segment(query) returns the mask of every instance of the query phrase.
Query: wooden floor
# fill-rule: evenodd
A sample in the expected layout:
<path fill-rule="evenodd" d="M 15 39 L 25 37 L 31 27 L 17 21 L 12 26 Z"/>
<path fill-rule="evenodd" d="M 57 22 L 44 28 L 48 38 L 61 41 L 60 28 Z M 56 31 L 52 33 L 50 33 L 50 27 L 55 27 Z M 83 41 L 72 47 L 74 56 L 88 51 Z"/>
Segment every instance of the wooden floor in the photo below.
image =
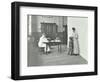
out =
<path fill-rule="evenodd" d="M 57 46 L 53 46 L 51 50 L 51 53 L 47 55 L 40 52 L 38 48 L 33 46 L 31 43 L 28 43 L 28 63 L 27 61 L 29 67 L 30 66 L 43 66 L 58 65 L 72 65 L 83 64 L 87 64 L 87 61 L 83 58 L 80 56 L 74 56 L 68 55 L 68 48 L 67 50 L 66 46 L 62 45 L 62 52 L 58 52 L 58 48 L 57 50 L 58 47 Z"/>

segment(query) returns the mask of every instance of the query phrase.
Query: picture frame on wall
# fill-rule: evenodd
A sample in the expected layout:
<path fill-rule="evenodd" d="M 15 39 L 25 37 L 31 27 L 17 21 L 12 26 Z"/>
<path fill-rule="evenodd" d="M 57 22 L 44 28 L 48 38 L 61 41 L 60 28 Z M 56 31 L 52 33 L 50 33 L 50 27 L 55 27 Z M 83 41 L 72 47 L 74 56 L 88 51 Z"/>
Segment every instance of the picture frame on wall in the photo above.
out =
<path fill-rule="evenodd" d="M 11 5 L 11 78 L 15 80 L 35 79 L 50 78 L 67 77 L 80 76 L 97 75 L 97 44 L 97 26 L 98 22 L 97 19 L 97 15 L 98 11 L 96 6 L 87 6 L 73 5 L 57 4 L 41 3 L 21 2 L 12 2 Z"/>

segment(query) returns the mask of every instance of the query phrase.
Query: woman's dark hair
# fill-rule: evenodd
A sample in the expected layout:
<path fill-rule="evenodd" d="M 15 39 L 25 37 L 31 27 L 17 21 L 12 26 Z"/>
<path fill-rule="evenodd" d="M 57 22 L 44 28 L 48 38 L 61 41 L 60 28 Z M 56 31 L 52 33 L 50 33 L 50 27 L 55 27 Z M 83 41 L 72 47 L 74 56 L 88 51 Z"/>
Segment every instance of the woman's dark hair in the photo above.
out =
<path fill-rule="evenodd" d="M 75 31 L 75 27 L 73 27 L 72 30 Z"/>

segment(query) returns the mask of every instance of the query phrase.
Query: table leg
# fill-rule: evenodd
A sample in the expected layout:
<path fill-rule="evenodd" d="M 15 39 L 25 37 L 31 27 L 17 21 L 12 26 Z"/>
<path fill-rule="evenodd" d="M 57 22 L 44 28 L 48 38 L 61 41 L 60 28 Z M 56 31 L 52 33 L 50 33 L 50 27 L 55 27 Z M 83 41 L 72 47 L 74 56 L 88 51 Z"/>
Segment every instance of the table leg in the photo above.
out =
<path fill-rule="evenodd" d="M 47 50 L 47 43 L 46 46 L 46 55 L 48 55 Z"/>
<path fill-rule="evenodd" d="M 61 44 L 59 44 L 60 48 L 60 54 L 62 50 L 61 48 Z"/>
<path fill-rule="evenodd" d="M 58 44 L 58 52 L 62 53 L 61 52 L 61 44 Z"/>
<path fill-rule="evenodd" d="M 59 43 L 58 45 L 58 53 L 59 51 Z"/>

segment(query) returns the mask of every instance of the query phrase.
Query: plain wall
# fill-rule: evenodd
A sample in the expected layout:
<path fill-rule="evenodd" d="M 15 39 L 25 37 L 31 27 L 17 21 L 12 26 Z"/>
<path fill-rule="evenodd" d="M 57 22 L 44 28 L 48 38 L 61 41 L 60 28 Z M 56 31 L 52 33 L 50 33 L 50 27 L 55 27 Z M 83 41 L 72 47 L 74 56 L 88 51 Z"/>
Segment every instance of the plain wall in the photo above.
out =
<path fill-rule="evenodd" d="M 75 27 L 76 29 L 77 34 L 78 32 L 78 38 L 80 51 L 80 55 L 86 60 L 88 60 L 88 49 L 87 51 L 88 45 L 88 18 L 82 17 L 68 17 L 68 22 L 67 20 L 68 24 L 68 32 L 69 36 L 68 34 L 69 38 L 72 34 L 72 27 Z"/>

